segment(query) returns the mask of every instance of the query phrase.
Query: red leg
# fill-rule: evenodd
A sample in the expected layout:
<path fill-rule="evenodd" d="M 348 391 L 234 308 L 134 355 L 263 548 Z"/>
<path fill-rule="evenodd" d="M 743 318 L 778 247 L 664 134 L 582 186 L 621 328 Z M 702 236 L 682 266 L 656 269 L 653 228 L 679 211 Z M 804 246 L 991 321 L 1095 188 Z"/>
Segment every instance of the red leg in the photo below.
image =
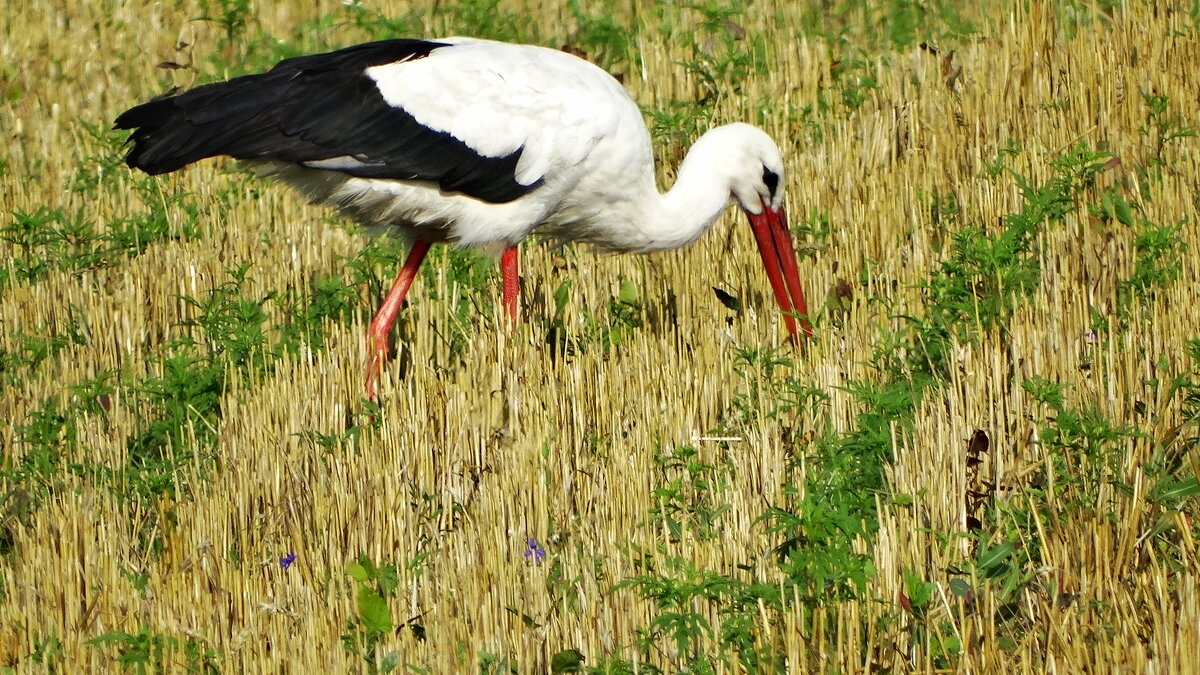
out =
<path fill-rule="evenodd" d="M 376 399 L 376 384 L 384 362 L 388 354 L 388 337 L 393 324 L 420 266 L 430 247 L 430 242 L 415 241 L 402 268 L 397 275 L 392 287 L 370 325 L 367 336 L 370 353 L 366 367 L 365 382 L 367 396 L 371 401 Z"/>
<path fill-rule="evenodd" d="M 518 247 L 514 245 L 506 248 L 501 256 L 501 267 L 503 282 L 503 303 L 507 312 L 511 326 L 516 326 L 518 317 L 519 276 L 518 253 Z"/>

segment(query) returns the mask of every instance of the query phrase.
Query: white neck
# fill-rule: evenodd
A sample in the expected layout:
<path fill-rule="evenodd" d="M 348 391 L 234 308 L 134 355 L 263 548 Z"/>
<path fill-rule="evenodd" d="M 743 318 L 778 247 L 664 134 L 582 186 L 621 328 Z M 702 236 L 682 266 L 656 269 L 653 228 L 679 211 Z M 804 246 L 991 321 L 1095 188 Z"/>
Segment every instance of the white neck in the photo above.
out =
<path fill-rule="evenodd" d="M 705 143 L 703 137 L 689 151 L 679 168 L 675 184 L 666 194 L 659 194 L 652 173 L 646 179 L 635 209 L 636 233 L 632 240 L 618 244 L 615 248 L 631 252 L 648 253 L 677 249 L 692 243 L 708 230 L 720 216 L 730 201 L 731 189 L 730 180 L 722 169 L 721 149 L 710 143 Z"/>

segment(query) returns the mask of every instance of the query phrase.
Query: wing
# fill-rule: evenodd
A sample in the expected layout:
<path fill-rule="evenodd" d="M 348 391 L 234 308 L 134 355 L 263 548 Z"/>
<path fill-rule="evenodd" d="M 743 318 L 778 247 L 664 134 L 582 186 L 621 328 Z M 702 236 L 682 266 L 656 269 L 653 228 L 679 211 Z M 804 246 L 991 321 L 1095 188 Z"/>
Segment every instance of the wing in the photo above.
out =
<path fill-rule="evenodd" d="M 600 139 L 607 137 L 636 138 L 649 160 L 650 146 L 639 108 L 624 88 L 603 69 L 570 54 L 555 49 L 466 38 L 446 38 L 438 41 L 453 47 L 436 51 L 426 60 L 378 65 L 367 70 L 386 102 L 411 114 L 420 124 L 452 135 L 483 155 L 499 157 L 519 153 L 515 177 L 522 185 L 538 181 L 557 169 L 565 169 L 582 162 Z"/>
<path fill-rule="evenodd" d="M 546 91 L 573 60 L 592 70 L 591 79 L 606 79 L 628 99 L 616 81 L 590 64 L 552 50 L 461 39 L 433 41 L 399 39 L 364 44 L 333 52 L 287 59 L 267 72 L 198 87 L 178 95 L 153 100 L 130 109 L 116 119 L 116 128 L 133 129 L 127 164 L 154 174 L 172 171 L 204 158 L 225 154 L 238 159 L 273 159 L 362 177 L 435 182 L 444 191 L 459 192 L 492 204 L 512 201 L 539 187 L 549 167 L 580 154 L 595 140 L 585 124 L 561 134 L 547 130 L 547 124 L 569 122 L 590 107 L 578 82 L 565 92 Z"/>

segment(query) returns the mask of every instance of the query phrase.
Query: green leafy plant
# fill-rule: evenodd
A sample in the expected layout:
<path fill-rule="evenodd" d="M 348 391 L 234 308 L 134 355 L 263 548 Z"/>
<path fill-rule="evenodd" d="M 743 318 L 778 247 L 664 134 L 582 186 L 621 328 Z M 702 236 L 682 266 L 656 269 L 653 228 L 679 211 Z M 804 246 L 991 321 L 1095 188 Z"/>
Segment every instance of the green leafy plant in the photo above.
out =
<path fill-rule="evenodd" d="M 1185 123 L 1184 118 L 1177 113 L 1172 113 L 1170 99 L 1164 94 L 1153 92 L 1142 92 L 1142 97 L 1147 109 L 1147 120 L 1139 129 L 1141 135 L 1151 141 L 1152 161 L 1158 166 L 1166 165 L 1165 151 L 1170 144 L 1189 138 L 1196 138 L 1198 134 L 1196 127 Z"/>
<path fill-rule="evenodd" d="M 695 78 L 700 88 L 698 103 L 704 105 L 720 99 L 730 91 L 740 91 L 743 83 L 752 76 L 765 74 L 767 67 L 767 43 L 764 36 L 747 32 L 738 22 L 745 10 L 741 2 L 728 3 L 708 0 L 684 5 L 699 17 L 699 28 L 683 31 L 679 37 L 690 47 L 691 57 L 683 62 L 684 69 Z M 680 23 L 686 24 L 691 22 L 681 19 Z"/>
<path fill-rule="evenodd" d="M 347 573 L 355 583 L 357 615 L 346 622 L 346 631 L 342 636 L 342 643 L 347 652 L 360 657 L 369 673 L 390 672 L 399 667 L 399 655 L 395 653 L 380 654 L 379 649 L 383 640 L 394 632 L 395 625 L 387 600 L 394 595 L 399 581 L 396 565 L 376 566 L 366 554 L 361 554 L 356 561 L 348 566 Z"/>
<path fill-rule="evenodd" d="M 1145 301 L 1152 300 L 1157 290 L 1180 278 L 1188 246 L 1180 234 L 1186 224 L 1182 221 L 1172 225 L 1160 225 L 1144 220 L 1134 227 L 1135 237 L 1134 242 L 1135 260 L 1132 274 L 1118 283 L 1118 307 L 1121 312 L 1127 314 L 1135 297 Z"/>
<path fill-rule="evenodd" d="M 198 217 L 199 209 L 187 192 L 163 193 L 159 185 L 149 176 L 133 179 L 130 186 L 146 206 L 146 211 L 101 222 L 91 217 L 89 208 L 52 207 L 40 205 L 32 210 L 17 208 L 11 212 L 11 220 L 0 228 L 0 241 L 7 242 L 18 251 L 0 271 L 0 290 L 11 283 L 32 283 L 42 279 L 52 272 L 65 272 L 113 266 L 143 253 L 155 244 L 163 241 L 192 239 L 199 236 Z M 81 143 L 86 154 L 72 180 L 71 191 L 87 196 L 97 194 L 106 179 L 121 168 L 121 149 L 125 135 L 82 121 L 86 136 Z"/>
<path fill-rule="evenodd" d="M 60 407 L 56 401 L 47 399 L 30 411 L 25 421 L 16 424 L 12 452 L 0 453 L 0 556 L 12 552 L 16 541 L 15 531 L 19 524 L 27 524 L 35 511 L 62 487 L 67 456 L 75 452 L 77 440 L 77 419 L 71 410 Z"/>
<path fill-rule="evenodd" d="M 182 639 L 153 631 L 146 626 L 136 633 L 121 631 L 112 631 L 88 640 L 86 644 L 94 647 L 115 649 L 117 653 L 116 660 L 124 671 L 132 670 L 140 675 L 150 672 L 162 672 L 176 665 L 181 665 L 189 672 L 209 674 L 219 673 L 218 662 L 221 653 L 205 644 L 200 639 L 193 637 Z"/>
<path fill-rule="evenodd" d="M 1058 490 L 1059 502 L 1069 508 L 1089 508 L 1102 513 L 1106 504 L 1099 501 L 1104 486 L 1124 486 L 1125 482 L 1121 469 L 1130 442 L 1144 435 L 1129 425 L 1116 424 L 1094 407 L 1078 410 L 1064 404 L 1062 396 L 1063 387 L 1038 378 L 1030 378 L 1022 386 L 1041 403 L 1052 409 L 1053 415 L 1039 424 L 1039 442 L 1047 459 L 1045 465 L 1047 473 L 1033 483 L 1039 487 L 1053 486 Z"/>
<path fill-rule="evenodd" d="M 944 372 L 950 335 L 980 334 L 1002 325 L 1011 314 L 1016 302 L 1030 294 L 1040 278 L 1041 268 L 1035 244 L 1042 227 L 1059 221 L 1078 208 L 1080 195 L 1108 165 L 1111 155 L 1080 145 L 1052 161 L 1053 176 L 1039 186 L 1017 173 L 1013 176 L 1025 200 L 1021 209 L 1002 218 L 1003 227 L 996 231 L 971 224 L 955 233 L 949 255 L 939 265 L 936 271 L 922 286 L 929 314 L 927 319 L 910 318 L 915 331 L 911 367 L 931 374 Z"/>
<path fill-rule="evenodd" d="M 255 17 L 250 0 L 199 0 L 198 6 L 202 13 L 198 19 L 216 24 L 220 28 L 225 45 L 229 46 L 235 44 L 245 33 L 249 25 Z"/>
<path fill-rule="evenodd" d="M 651 520 L 665 528 L 671 541 L 679 541 L 686 531 L 702 540 L 714 538 L 720 534 L 722 516 L 730 509 L 722 494 L 728 490 L 732 467 L 728 458 L 724 456 L 719 466 L 701 461 L 699 450 L 692 446 L 681 446 L 657 452 L 654 459 L 661 476 L 653 493 L 657 503 L 650 515 Z"/>
<path fill-rule="evenodd" d="M 34 643 L 34 649 L 30 655 L 30 660 L 47 668 L 47 670 L 52 670 L 55 663 L 63 653 L 63 646 L 56 633 L 52 633 L 48 636 L 35 638 Z"/>
<path fill-rule="evenodd" d="M 711 672 L 723 666 L 730 667 L 735 664 L 751 672 L 774 671 L 785 666 L 778 645 L 767 640 L 758 616 L 764 607 L 772 614 L 782 608 L 784 595 L 776 584 L 747 581 L 698 569 L 694 562 L 672 556 L 661 571 L 650 571 L 619 583 L 613 590 L 630 589 L 656 604 L 659 612 L 645 629 L 640 629 L 639 648 L 648 657 L 651 653 L 672 654 L 671 660 L 677 670 L 689 672 Z M 720 618 L 716 626 L 708 616 L 714 613 Z"/>
<path fill-rule="evenodd" d="M 610 297 L 604 312 L 598 312 L 585 308 L 581 311 L 582 325 L 578 331 L 573 329 L 567 313 L 570 303 L 572 283 L 568 280 L 560 283 L 553 294 L 554 310 L 550 319 L 545 322 L 547 344 L 553 346 L 555 355 L 568 355 L 593 350 L 608 352 L 616 349 L 635 332 L 644 326 L 644 311 L 641 288 L 629 279 L 621 279 L 617 295 Z"/>
<path fill-rule="evenodd" d="M 634 31 L 630 28 L 619 24 L 611 12 L 594 12 L 585 10 L 579 0 L 570 0 L 566 6 L 578 26 L 574 34 L 575 45 L 584 52 L 588 59 L 606 69 L 610 69 L 629 60 L 632 51 L 635 37 Z"/>

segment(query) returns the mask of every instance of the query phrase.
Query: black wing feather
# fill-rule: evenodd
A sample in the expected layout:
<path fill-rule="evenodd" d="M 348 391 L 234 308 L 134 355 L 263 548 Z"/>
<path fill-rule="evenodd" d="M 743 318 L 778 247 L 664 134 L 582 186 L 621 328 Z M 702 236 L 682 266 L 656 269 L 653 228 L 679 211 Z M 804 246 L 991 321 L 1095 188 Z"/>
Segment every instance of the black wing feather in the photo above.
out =
<path fill-rule="evenodd" d="M 431 181 L 445 191 L 459 192 L 494 204 L 512 201 L 535 189 L 541 181 L 525 186 L 514 177 L 522 149 L 502 157 L 484 157 L 452 135 L 423 126 L 408 113 L 387 103 L 365 70 L 373 66 L 422 58 L 449 44 L 421 40 L 397 39 L 362 44 L 332 52 L 285 59 L 266 72 L 203 85 L 176 95 L 157 98 L 127 110 L 116 119 L 115 128 L 133 130 L 126 164 L 155 175 L 170 172 L 205 158 L 224 155 L 239 159 L 269 159 L 300 163 L 350 156 L 369 165 L 339 171 L 356 177 Z"/>

